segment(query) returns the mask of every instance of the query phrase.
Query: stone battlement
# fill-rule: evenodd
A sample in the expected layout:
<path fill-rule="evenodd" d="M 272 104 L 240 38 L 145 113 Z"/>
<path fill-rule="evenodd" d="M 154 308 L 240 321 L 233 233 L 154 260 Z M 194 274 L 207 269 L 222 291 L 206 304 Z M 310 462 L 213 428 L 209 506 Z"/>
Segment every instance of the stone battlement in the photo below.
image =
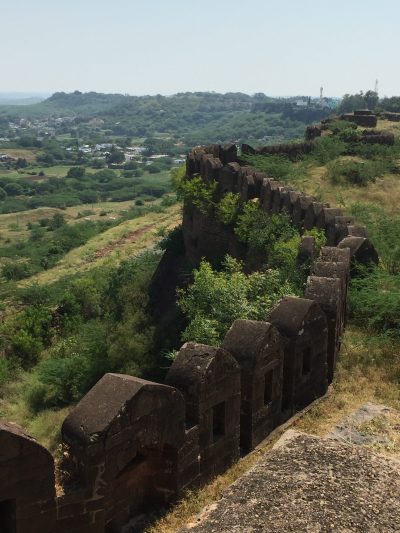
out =
<path fill-rule="evenodd" d="M 278 426 L 295 413 L 323 395 L 333 378 L 346 318 L 346 295 L 353 261 L 376 262 L 378 258 L 365 229 L 340 210 L 321 203 L 239 163 L 235 145 L 195 148 L 187 157 L 187 177 L 200 175 L 204 181 L 216 180 L 219 197 L 228 192 L 239 193 L 242 201 L 258 199 L 263 210 L 269 213 L 287 212 L 301 232 L 307 228 L 318 227 L 326 232 L 328 243 L 315 258 L 313 237 L 303 237 L 298 261 L 311 260 L 310 273 L 303 298 L 284 297 L 265 321 L 235 320 L 219 348 L 193 343 L 184 344 L 169 370 L 164 385 L 125 375 L 107 374 L 95 385 L 65 419 L 61 432 L 66 451 L 61 466 L 64 479 L 64 494 L 56 496 L 54 463 L 50 453 L 15 425 L 0 423 L 0 530 L 5 533 L 99 533 L 120 531 L 130 519 L 150 506 L 163 506 L 177 499 L 186 489 L 194 489 L 227 469 L 244 454 L 252 450 Z M 185 206 L 183 226 L 185 253 L 194 266 L 203 257 L 211 257 L 217 253 L 239 255 L 238 244 L 231 233 L 197 210 Z M 168 256 L 161 270 L 172 261 Z"/>

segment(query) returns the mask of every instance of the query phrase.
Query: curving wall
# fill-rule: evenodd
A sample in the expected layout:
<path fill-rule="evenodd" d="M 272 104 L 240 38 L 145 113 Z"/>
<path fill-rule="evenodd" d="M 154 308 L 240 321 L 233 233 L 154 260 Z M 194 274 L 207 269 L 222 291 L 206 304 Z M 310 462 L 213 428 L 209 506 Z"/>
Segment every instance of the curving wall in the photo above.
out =
<path fill-rule="evenodd" d="M 346 297 L 352 262 L 377 262 L 378 257 L 368 238 L 366 228 L 358 225 L 340 210 L 321 203 L 239 163 L 234 145 L 195 148 L 187 157 L 187 176 L 200 175 L 204 181 L 217 180 L 219 197 L 230 191 L 240 193 L 242 201 L 257 198 L 265 212 L 274 213 L 286 210 L 300 231 L 316 226 L 325 230 L 329 244 L 315 257 L 313 237 L 303 237 L 299 253 L 299 262 L 311 261 L 310 273 L 303 298 L 286 297 L 274 308 L 266 322 L 235 320 L 219 348 L 193 343 L 185 343 L 169 370 L 164 385 L 125 375 L 106 374 L 69 414 L 62 427 L 64 455 L 59 468 L 63 480 L 56 496 L 53 457 L 17 426 L 0 423 L 0 532 L 5 533 L 85 533 L 121 532 L 135 516 L 149 508 L 162 507 L 178 498 L 185 490 L 196 488 L 222 472 L 266 438 L 273 429 L 324 394 L 333 378 L 346 318 Z M 186 204 L 183 221 L 184 255 L 193 266 L 203 257 L 211 258 L 228 253 L 238 256 L 246 253 L 234 237 L 233 232 Z M 171 262 L 167 252 L 159 269 L 168 275 Z"/>

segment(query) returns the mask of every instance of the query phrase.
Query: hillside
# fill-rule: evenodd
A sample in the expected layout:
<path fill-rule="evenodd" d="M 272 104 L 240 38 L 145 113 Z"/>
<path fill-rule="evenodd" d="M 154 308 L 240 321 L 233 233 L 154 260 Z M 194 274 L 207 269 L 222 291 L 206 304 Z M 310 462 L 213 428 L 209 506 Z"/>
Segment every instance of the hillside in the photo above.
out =
<path fill-rule="evenodd" d="M 60 440 L 60 425 L 66 417 L 62 439 L 67 435 L 72 455 L 100 434 L 111 441 L 108 423 L 131 425 L 126 406 L 142 416 L 141 390 L 155 399 L 150 436 L 158 445 L 141 444 L 143 453 L 156 453 L 162 439 L 176 439 L 182 470 L 173 471 L 177 485 L 196 481 L 196 466 L 204 468 L 204 482 L 223 472 L 239 457 L 239 428 L 253 434 L 249 442 L 240 436 L 241 453 L 247 453 L 275 427 L 306 405 L 308 410 L 294 421 L 303 430 L 321 435 L 346 414 L 368 400 L 399 408 L 399 363 L 397 354 L 400 308 L 399 257 L 400 218 L 397 205 L 400 152 L 399 125 L 380 118 L 373 134 L 335 117 L 324 123 L 312 143 L 281 145 L 279 155 L 270 147 L 238 156 L 234 145 L 200 147 L 189 153 L 186 176 L 183 167 L 171 171 L 174 192 L 184 204 L 182 228 L 177 225 L 182 215 L 165 181 L 158 200 L 142 196 L 137 205 L 96 201 L 85 211 L 76 204 L 62 209 L 45 207 L 1 215 L 0 222 L 7 234 L 2 247 L 3 277 L 12 276 L 4 286 L 1 330 L 0 409 L 4 418 L 20 423 L 55 453 Z M 221 426 L 226 404 L 212 395 L 225 398 L 235 420 L 240 418 L 238 367 L 230 358 L 247 333 L 231 333 L 234 320 L 237 325 L 269 329 L 259 337 L 267 343 L 262 350 L 254 349 L 254 333 L 243 352 L 263 359 L 257 382 L 257 425 L 268 411 L 268 424 L 256 431 L 244 422 L 229 426 L 229 436 Z M 295 305 L 313 306 L 314 325 L 296 319 L 286 334 L 312 346 L 315 367 L 311 363 L 311 350 L 303 343 L 297 352 L 301 386 L 284 409 L 284 391 L 268 365 L 283 360 L 284 335 L 270 338 L 276 308 Z M 253 454 L 198 492 L 189 495 L 155 526 L 154 531 L 176 531 L 252 463 Z M 98 172 L 73 166 L 68 174 L 48 182 L 80 193 L 80 183 L 109 192 L 109 184 L 135 183 L 137 176 L 104 169 Z M 317 274 L 338 289 L 333 319 L 329 305 L 320 308 L 310 289 L 309 273 L 313 274 L 320 248 L 330 255 L 333 249 L 341 259 L 319 260 L 321 269 L 347 269 L 343 277 Z M 140 467 L 153 456 L 131 460 L 131 451 L 118 482 L 123 493 L 127 482 L 140 480 Z M 347 304 L 345 299 L 351 259 L 340 246 L 344 230 L 367 246 L 363 255 L 354 250 Z M 167 384 L 182 391 L 190 410 L 186 421 L 179 394 L 172 400 L 162 384 L 167 373 Z M 299 251 L 303 236 L 313 241 L 315 247 L 308 261 L 301 262 Z M 326 201 L 345 210 L 318 224 Z M 199 426 L 211 422 L 212 443 L 199 439 Z M 213 400 L 211 420 L 207 402 L 201 403 L 194 390 Z M 14 280 L 15 268 L 35 267 Z M 92 420 L 91 412 L 96 414 L 85 435 L 81 419 Z M 268 183 L 271 195 L 267 203 L 261 191 Z M 306 211 L 311 206 L 312 224 L 306 228 Z M 143 433 L 137 427 L 130 435 L 139 441 Z M 30 199 L 26 182 L 18 193 Z M 192 406 L 198 402 L 205 414 L 200 417 Z M 164 431 L 167 411 L 174 424 Z M 143 185 L 153 177 L 145 173 L 140 176 Z M 205 370 L 213 375 L 210 382 L 202 377 Z M 201 344 L 190 344 L 178 351 L 184 340 Z M 154 177 L 161 182 L 166 178 L 155 173 Z M 295 190 L 313 194 L 311 199 Z M 324 396 L 330 382 L 330 395 Z"/>
<path fill-rule="evenodd" d="M 211 142 L 227 142 L 233 139 L 247 140 L 268 137 L 275 141 L 302 137 L 304 125 L 323 118 L 329 114 L 329 108 L 320 108 L 318 101 L 311 101 L 308 105 L 297 108 L 296 99 L 274 99 L 261 94 L 251 96 L 241 93 L 180 93 L 170 96 L 133 96 L 116 94 L 84 93 L 77 91 L 73 93 L 57 93 L 41 103 L 29 106 L 0 106 L 0 126 L 2 120 L 28 119 L 33 120 L 48 118 L 69 117 L 74 118 L 76 124 L 83 124 L 95 118 L 104 121 L 101 127 L 115 135 L 126 135 L 136 137 L 146 137 L 162 134 L 167 134 L 177 139 L 183 140 L 189 145 Z"/>

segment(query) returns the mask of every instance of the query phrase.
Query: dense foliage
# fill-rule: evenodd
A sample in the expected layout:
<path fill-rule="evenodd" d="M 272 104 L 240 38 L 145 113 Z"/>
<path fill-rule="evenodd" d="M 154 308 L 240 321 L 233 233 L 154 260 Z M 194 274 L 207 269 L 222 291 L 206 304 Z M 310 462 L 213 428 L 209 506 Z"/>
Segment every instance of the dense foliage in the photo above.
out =
<path fill-rule="evenodd" d="M 154 173 L 136 176 L 134 171 L 119 172 L 111 169 L 103 169 L 90 173 L 81 167 L 71 167 L 64 177 L 57 178 L 53 177 L 39 179 L 2 177 L 0 172 L 0 214 L 14 212 L 46 206 L 47 207 L 62 208 L 82 204 L 93 204 L 99 201 L 125 201 L 139 198 L 143 200 L 151 198 L 159 198 L 170 190 L 168 175 L 159 173 L 159 169 Z"/>
<path fill-rule="evenodd" d="M 41 288 L 35 285 L 25 292 L 25 299 L 38 298 L 38 302 L 27 306 L 21 313 L 7 317 L 0 326 L 0 349 L 7 362 L 0 365 L 0 385 L 6 381 L 6 370 L 22 368 L 33 369 L 26 377 L 24 396 L 29 406 L 34 410 L 65 405 L 78 400 L 106 372 L 122 372 L 139 376 L 158 376 L 160 362 L 157 354 L 153 354 L 153 326 L 147 310 L 148 285 L 159 255 L 155 253 L 146 253 L 141 256 L 124 262 L 118 267 L 108 270 L 103 270 L 76 279 L 59 295 L 55 307 L 50 294 L 45 292 L 41 298 Z M 9 372 L 8 379 L 12 378 L 13 373 Z"/>
<path fill-rule="evenodd" d="M 213 270 L 208 262 L 202 261 L 200 267 L 194 271 L 194 282 L 185 290 L 180 290 L 178 302 L 188 321 L 188 325 L 181 336 L 183 341 L 195 341 L 216 346 L 220 345 L 227 331 L 235 319 L 243 319 L 266 320 L 269 312 L 276 303 L 285 295 L 294 293 L 295 289 L 287 282 L 283 282 L 278 270 L 268 270 L 247 274 L 243 273 L 243 264 L 227 255 L 221 271 Z"/>
<path fill-rule="evenodd" d="M 352 212 L 358 219 L 368 225 L 370 237 L 380 256 L 380 266 L 368 269 L 360 269 L 358 276 L 352 280 L 350 296 L 350 310 L 354 321 L 358 324 L 367 325 L 370 330 L 380 334 L 400 336 L 400 219 L 386 214 L 381 208 L 372 204 L 359 203 L 352 206 Z"/>

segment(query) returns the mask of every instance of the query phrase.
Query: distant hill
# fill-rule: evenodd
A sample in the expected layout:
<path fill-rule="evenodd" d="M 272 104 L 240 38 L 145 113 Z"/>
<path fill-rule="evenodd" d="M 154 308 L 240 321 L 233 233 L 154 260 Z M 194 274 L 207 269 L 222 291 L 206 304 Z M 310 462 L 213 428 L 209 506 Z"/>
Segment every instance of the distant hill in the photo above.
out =
<path fill-rule="evenodd" d="M 253 138 L 274 138 L 291 139 L 303 136 L 304 125 L 314 121 L 318 121 L 329 115 L 330 109 L 319 108 L 317 101 L 311 101 L 309 105 L 298 107 L 296 102 L 285 99 L 271 98 L 260 92 L 252 96 L 242 93 L 230 93 L 222 94 L 211 92 L 180 93 L 170 96 L 133 96 L 118 94 L 106 94 L 93 92 L 85 93 L 76 91 L 72 93 L 57 92 L 39 104 L 24 106 L 0 106 L 0 119 L 28 118 L 33 119 L 48 117 L 73 116 L 77 124 L 87 122 L 94 117 L 102 119 L 104 129 L 115 135 L 147 137 L 159 134 L 167 134 L 180 139 L 184 138 L 189 144 L 204 143 Z"/>

